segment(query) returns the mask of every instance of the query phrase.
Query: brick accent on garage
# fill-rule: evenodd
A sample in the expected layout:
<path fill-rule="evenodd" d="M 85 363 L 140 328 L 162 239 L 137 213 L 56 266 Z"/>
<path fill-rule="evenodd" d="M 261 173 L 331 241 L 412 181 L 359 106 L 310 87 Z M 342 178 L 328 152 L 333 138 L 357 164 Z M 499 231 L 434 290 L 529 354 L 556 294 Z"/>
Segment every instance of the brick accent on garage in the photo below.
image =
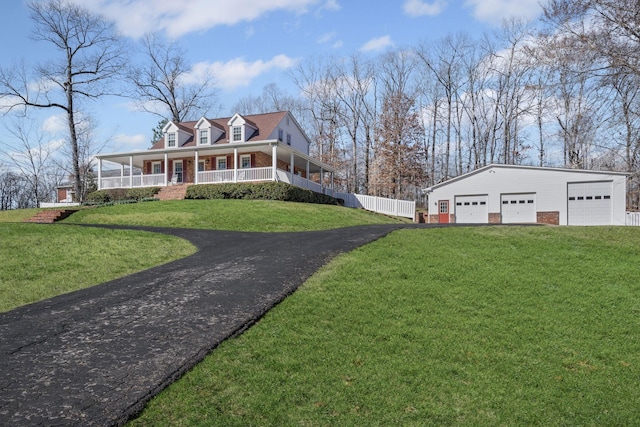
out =
<path fill-rule="evenodd" d="M 557 211 L 551 211 L 549 212 L 537 212 L 536 215 L 537 217 L 536 222 L 540 224 L 559 225 L 559 212 Z"/>
<path fill-rule="evenodd" d="M 491 224 L 501 224 L 501 214 L 499 213 L 489 213 L 488 216 L 488 223 Z"/>

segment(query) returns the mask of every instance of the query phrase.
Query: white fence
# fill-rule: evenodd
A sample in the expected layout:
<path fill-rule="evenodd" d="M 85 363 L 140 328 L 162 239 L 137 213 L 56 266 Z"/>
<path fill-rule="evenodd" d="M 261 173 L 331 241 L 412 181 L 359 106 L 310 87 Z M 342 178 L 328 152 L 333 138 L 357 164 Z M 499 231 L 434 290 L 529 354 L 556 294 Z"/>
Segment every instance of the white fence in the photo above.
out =
<path fill-rule="evenodd" d="M 394 216 L 406 217 L 415 220 L 415 211 L 416 201 L 408 201 L 356 194 L 334 192 L 334 197 L 343 199 L 346 207 L 361 208 L 378 213 Z"/>
<path fill-rule="evenodd" d="M 626 219 L 625 224 L 628 226 L 640 226 L 640 212 L 626 212 Z"/>

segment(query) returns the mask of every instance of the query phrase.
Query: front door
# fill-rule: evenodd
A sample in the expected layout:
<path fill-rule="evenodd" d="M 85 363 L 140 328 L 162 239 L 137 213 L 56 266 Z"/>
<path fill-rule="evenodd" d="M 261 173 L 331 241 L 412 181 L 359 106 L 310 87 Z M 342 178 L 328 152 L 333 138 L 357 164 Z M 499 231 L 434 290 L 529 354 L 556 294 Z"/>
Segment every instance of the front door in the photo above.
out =
<path fill-rule="evenodd" d="M 182 183 L 183 181 L 183 161 L 181 160 L 175 160 L 173 163 L 174 168 L 173 175 L 176 179 L 177 184 L 178 183 Z"/>
<path fill-rule="evenodd" d="M 438 220 L 440 224 L 449 223 L 449 201 L 447 200 L 442 200 L 438 202 L 438 206 L 439 218 Z"/>

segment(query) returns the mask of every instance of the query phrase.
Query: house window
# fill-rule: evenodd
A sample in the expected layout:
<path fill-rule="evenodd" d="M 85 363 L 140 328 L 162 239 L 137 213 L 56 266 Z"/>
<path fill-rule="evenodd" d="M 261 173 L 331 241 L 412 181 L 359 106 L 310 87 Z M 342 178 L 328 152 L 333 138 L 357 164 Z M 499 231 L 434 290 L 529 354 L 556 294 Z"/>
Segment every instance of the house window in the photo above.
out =
<path fill-rule="evenodd" d="M 286 140 L 287 145 L 291 145 L 291 134 L 288 133 L 287 136 L 287 142 Z"/>
<path fill-rule="evenodd" d="M 198 172 L 202 172 L 205 171 L 205 161 L 203 160 L 199 160 L 198 163 Z"/>
<path fill-rule="evenodd" d="M 161 162 L 159 161 L 155 161 L 157 162 L 152 162 L 152 174 L 161 174 L 162 172 Z"/>
<path fill-rule="evenodd" d="M 227 169 L 227 158 L 225 157 L 218 157 L 216 158 L 217 170 L 223 170 Z"/>
<path fill-rule="evenodd" d="M 242 140 L 242 130 L 240 126 L 235 126 L 237 127 L 233 127 L 232 134 L 233 134 L 233 138 L 232 141 L 235 142 L 241 142 Z"/>
<path fill-rule="evenodd" d="M 208 130 L 206 129 L 202 129 L 199 133 L 199 140 L 200 144 L 204 144 L 202 145 L 208 144 Z"/>
<path fill-rule="evenodd" d="M 279 128 L 278 131 L 278 139 L 279 141 L 283 141 L 283 134 L 284 136 L 283 130 Z"/>
<path fill-rule="evenodd" d="M 175 147 L 176 145 L 176 137 L 175 133 L 168 133 L 168 147 Z"/>
<path fill-rule="evenodd" d="M 242 169 L 251 168 L 251 156 L 249 155 L 243 155 L 241 156 L 240 157 L 240 166 Z"/>

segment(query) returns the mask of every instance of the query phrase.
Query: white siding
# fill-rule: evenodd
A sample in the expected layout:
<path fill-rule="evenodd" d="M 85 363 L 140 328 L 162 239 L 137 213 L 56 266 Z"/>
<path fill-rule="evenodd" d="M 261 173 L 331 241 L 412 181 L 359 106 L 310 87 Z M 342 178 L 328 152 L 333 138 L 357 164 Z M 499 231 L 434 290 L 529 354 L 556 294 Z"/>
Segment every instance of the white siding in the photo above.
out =
<path fill-rule="evenodd" d="M 568 225 L 568 200 L 567 189 L 569 183 L 597 181 L 611 181 L 612 218 L 611 223 L 615 225 L 625 225 L 626 175 L 617 173 L 595 172 L 579 170 L 492 165 L 435 186 L 429 194 L 429 210 L 433 213 L 437 212 L 437 200 L 448 200 L 453 204 L 456 196 L 474 194 L 488 194 L 488 213 L 501 213 L 501 195 L 517 193 L 536 193 L 535 203 L 537 212 L 559 212 L 559 225 Z"/>
<path fill-rule="evenodd" d="M 303 132 L 298 126 L 296 121 L 290 115 L 285 115 L 278 125 L 274 129 L 270 135 L 266 139 L 278 140 L 278 129 L 283 129 L 283 137 L 282 144 L 287 144 L 287 134 L 291 135 L 291 147 L 307 155 L 309 154 L 309 143 L 307 138 Z"/>

